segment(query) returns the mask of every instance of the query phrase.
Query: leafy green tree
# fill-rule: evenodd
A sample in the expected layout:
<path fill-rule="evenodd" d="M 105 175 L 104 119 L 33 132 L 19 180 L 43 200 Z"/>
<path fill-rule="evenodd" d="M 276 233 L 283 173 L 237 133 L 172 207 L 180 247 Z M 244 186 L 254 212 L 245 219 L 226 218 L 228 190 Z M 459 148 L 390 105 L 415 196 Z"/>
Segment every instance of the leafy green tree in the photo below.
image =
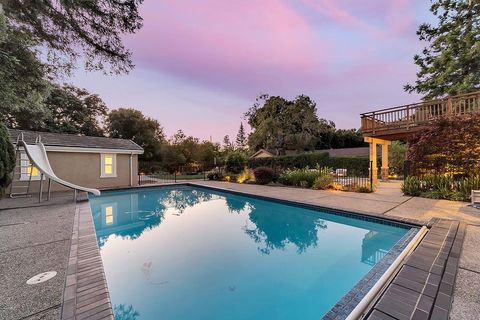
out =
<path fill-rule="evenodd" d="M 112 72 L 125 72 L 132 68 L 131 54 L 124 46 L 122 42 L 122 35 L 134 33 L 142 27 L 142 19 L 139 15 L 138 8 L 143 0 L 127 0 L 63 1 L 49 0 L 37 1 L 5 0 L 1 2 L 8 21 L 18 29 L 30 33 L 35 42 L 41 45 L 49 50 L 50 60 L 54 66 L 69 70 L 79 56 L 79 49 L 83 51 L 87 69 L 92 70 L 105 69 L 106 64 L 110 66 Z"/>
<path fill-rule="evenodd" d="M 278 154 L 282 154 L 286 149 L 307 150 L 313 150 L 319 131 L 319 120 L 316 113 L 317 112 L 316 105 L 309 97 L 301 95 L 294 100 L 290 101 L 278 96 L 261 95 L 257 99 L 255 103 L 245 115 L 253 131 L 249 136 L 248 143 L 251 149 L 256 150 L 260 148 L 276 149 Z"/>
<path fill-rule="evenodd" d="M 87 90 L 78 88 L 70 85 L 62 86 L 54 85 L 51 90 L 49 95 L 46 100 L 46 106 L 50 112 L 50 116 L 46 122 L 46 130 L 55 132 L 79 134 L 94 136 L 103 136 L 103 129 L 100 122 L 104 122 L 105 118 L 108 113 L 107 107 L 101 98 L 95 94 L 90 94 Z"/>
<path fill-rule="evenodd" d="M 247 163 L 247 159 L 244 153 L 239 151 L 234 151 L 227 155 L 227 156 L 225 160 L 225 164 L 227 171 L 236 174 L 240 173 L 244 168 Z"/>
<path fill-rule="evenodd" d="M 180 145 L 187 137 L 183 131 L 183 130 L 180 129 L 174 134 L 171 140 L 171 143 L 174 145 Z"/>
<path fill-rule="evenodd" d="M 247 148 L 248 144 L 247 138 L 243 124 L 243 122 L 241 122 L 236 138 L 236 145 L 239 150 L 243 150 L 243 151 Z"/>
<path fill-rule="evenodd" d="M 333 131 L 331 143 L 331 148 L 351 148 L 368 146 L 368 144 L 364 142 L 363 136 L 359 130 L 355 129 L 337 129 Z"/>
<path fill-rule="evenodd" d="M 166 142 L 162 144 L 160 155 L 162 166 L 169 172 L 172 172 L 178 169 L 179 166 L 187 165 L 187 160 L 184 155 L 177 150 L 174 145 L 173 145 Z"/>
<path fill-rule="evenodd" d="M 472 176 L 478 175 L 480 171 L 480 157 L 478 156 L 480 148 L 480 113 L 466 113 L 468 114 L 446 117 L 440 117 L 432 121 L 431 124 L 417 133 L 409 142 L 409 147 L 407 153 L 407 159 L 412 162 L 412 166 L 413 174 L 423 174 L 427 173 L 443 175 L 444 174 L 450 174 Z"/>
<path fill-rule="evenodd" d="M 403 173 L 404 163 L 406 159 L 407 145 L 406 143 L 399 141 L 394 141 L 389 147 L 389 163 L 390 171 L 398 175 L 404 174 Z"/>
<path fill-rule="evenodd" d="M 13 171 L 15 164 L 15 155 L 13 146 L 10 140 L 9 134 L 5 126 L 0 121 L 0 195 L 4 194 L 3 189 L 9 185 L 11 181 L 11 172 Z"/>
<path fill-rule="evenodd" d="M 215 143 L 205 140 L 198 145 L 198 151 L 196 157 L 197 162 L 201 163 L 207 166 L 208 167 L 213 165 L 215 161 L 216 160 L 214 159 L 219 157 L 220 145 L 217 143 Z"/>
<path fill-rule="evenodd" d="M 121 108 L 116 110 L 112 110 L 108 115 L 106 125 L 107 133 L 113 138 L 131 139 L 132 140 L 143 148 L 145 152 L 141 157 L 141 160 L 151 160 L 159 156 L 162 142 L 164 138 L 163 130 L 158 121 L 154 119 L 144 116 L 141 111 L 129 108 Z"/>
<path fill-rule="evenodd" d="M 424 94 L 424 100 L 445 96 L 469 92 L 478 89 L 480 82 L 480 19 L 480 2 L 476 0 L 437 0 L 432 3 L 430 11 L 438 18 L 438 25 L 433 25 L 426 23 L 422 24 L 417 32 L 421 41 L 425 41 L 429 44 L 420 55 L 415 55 L 414 62 L 421 68 L 417 75 L 417 79 L 414 84 L 408 84 L 404 87 L 406 91 Z"/>
<path fill-rule="evenodd" d="M 17 127 L 27 129 L 40 129 L 48 113 L 43 103 L 44 99 L 48 93 L 48 83 L 45 79 L 47 68 L 38 58 L 38 53 L 31 48 L 38 44 L 31 39 L 30 35 L 19 29 L 12 28 L 6 19 L 4 14 L 0 11 L 0 121 L 4 122 L 11 127 Z"/>

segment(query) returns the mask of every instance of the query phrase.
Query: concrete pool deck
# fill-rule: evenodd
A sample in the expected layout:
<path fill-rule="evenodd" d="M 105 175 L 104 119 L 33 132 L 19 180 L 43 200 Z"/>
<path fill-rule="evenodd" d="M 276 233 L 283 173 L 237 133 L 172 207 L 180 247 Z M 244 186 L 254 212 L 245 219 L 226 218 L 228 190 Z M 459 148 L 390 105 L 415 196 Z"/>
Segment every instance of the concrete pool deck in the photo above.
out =
<path fill-rule="evenodd" d="M 59 197 L 38 206 L 36 199 L 0 199 L 0 289 L 3 295 L 0 304 L 0 319 L 56 319 L 60 318 L 67 271 L 76 207 L 73 201 Z M 398 182 L 381 183 L 376 193 L 368 194 L 310 190 L 294 188 L 261 186 L 207 181 L 191 181 L 196 184 L 221 188 L 257 195 L 352 211 L 370 212 L 386 218 L 406 218 L 419 220 L 425 223 L 434 218 L 457 220 L 468 224 L 455 287 L 452 307 L 450 315 L 451 319 L 477 319 L 480 311 L 480 257 L 478 251 L 480 244 L 480 210 L 469 207 L 464 203 L 439 200 L 405 197 L 401 193 Z M 32 286 L 25 285 L 25 281 L 34 275 L 49 270 L 54 270 L 59 273 L 55 278 L 44 283 Z"/>

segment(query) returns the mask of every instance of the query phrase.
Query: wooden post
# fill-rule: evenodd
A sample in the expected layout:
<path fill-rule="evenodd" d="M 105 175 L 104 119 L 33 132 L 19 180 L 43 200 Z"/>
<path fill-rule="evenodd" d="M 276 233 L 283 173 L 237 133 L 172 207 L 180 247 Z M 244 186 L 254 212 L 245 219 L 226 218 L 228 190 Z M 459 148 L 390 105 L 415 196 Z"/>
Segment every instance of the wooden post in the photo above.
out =
<path fill-rule="evenodd" d="M 376 121 L 375 116 L 375 112 L 373 112 L 372 115 L 372 129 L 373 133 L 375 133 Z"/>
<path fill-rule="evenodd" d="M 384 142 L 382 145 L 382 158 L 381 177 L 382 181 L 386 182 L 387 181 L 388 181 L 389 172 L 388 153 L 388 143 Z"/>
<path fill-rule="evenodd" d="M 407 122 L 407 130 L 409 130 L 410 124 L 410 106 L 407 106 L 406 112 Z"/>

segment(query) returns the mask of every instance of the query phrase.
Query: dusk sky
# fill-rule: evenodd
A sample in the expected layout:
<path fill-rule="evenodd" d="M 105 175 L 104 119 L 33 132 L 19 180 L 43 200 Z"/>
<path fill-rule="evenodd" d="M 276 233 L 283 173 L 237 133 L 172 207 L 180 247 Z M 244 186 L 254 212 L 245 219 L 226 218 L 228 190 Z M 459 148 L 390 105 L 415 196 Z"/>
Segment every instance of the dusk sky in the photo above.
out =
<path fill-rule="evenodd" d="M 213 0 L 146 0 L 140 8 L 145 25 L 138 33 L 125 37 L 125 44 L 133 53 L 133 60 L 136 68 L 127 75 L 117 76 L 105 76 L 99 73 L 87 73 L 79 68 L 71 82 L 101 96 L 110 108 L 133 107 L 158 120 L 169 137 L 180 128 L 187 134 L 207 140 L 211 135 L 214 141 L 221 141 L 225 134 L 235 136 L 243 116 L 259 94 L 264 93 L 292 98 L 300 94 L 306 94 L 316 101 L 319 116 L 334 121 L 339 128 L 359 128 L 361 113 L 380 108 L 415 102 L 420 97 L 403 92 L 403 85 L 414 80 L 417 69 L 413 62 L 413 56 L 425 46 L 417 40 L 416 31 L 420 23 L 433 20 L 429 11 L 430 1 L 408 0 L 263 0 L 259 1 L 241 0 L 237 1 Z"/>

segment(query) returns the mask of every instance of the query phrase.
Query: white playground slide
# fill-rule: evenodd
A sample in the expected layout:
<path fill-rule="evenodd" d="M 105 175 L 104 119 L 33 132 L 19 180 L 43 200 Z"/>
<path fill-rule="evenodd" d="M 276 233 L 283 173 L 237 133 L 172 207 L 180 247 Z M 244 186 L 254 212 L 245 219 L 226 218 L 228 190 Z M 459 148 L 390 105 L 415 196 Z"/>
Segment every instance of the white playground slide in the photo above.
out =
<path fill-rule="evenodd" d="M 100 195 L 100 191 L 98 189 L 88 188 L 76 185 L 72 183 L 65 181 L 60 178 L 56 176 L 50 165 L 45 148 L 42 142 L 38 142 L 34 145 L 30 145 L 21 140 L 17 142 L 21 146 L 23 146 L 30 160 L 38 170 L 44 174 L 48 178 L 62 185 L 72 189 L 77 190 L 88 192 L 98 196 Z"/>

